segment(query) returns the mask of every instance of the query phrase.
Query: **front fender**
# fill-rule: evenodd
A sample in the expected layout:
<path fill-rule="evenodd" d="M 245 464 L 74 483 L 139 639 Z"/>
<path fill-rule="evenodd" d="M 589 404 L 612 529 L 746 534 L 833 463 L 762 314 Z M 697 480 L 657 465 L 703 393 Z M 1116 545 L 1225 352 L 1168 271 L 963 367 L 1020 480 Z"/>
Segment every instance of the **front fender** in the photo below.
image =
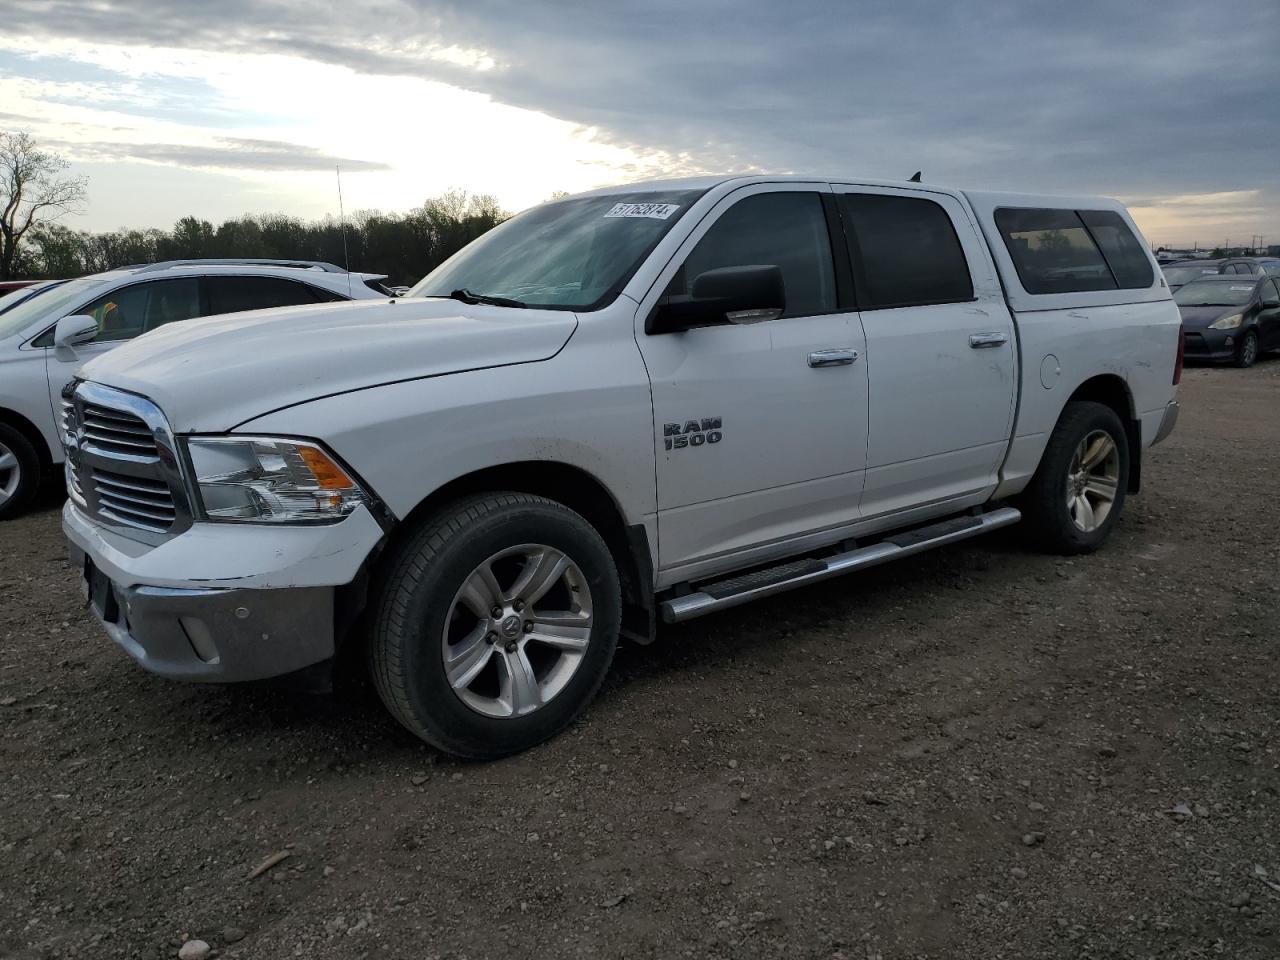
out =
<path fill-rule="evenodd" d="M 629 525 L 655 513 L 655 456 L 649 382 L 634 340 L 577 338 L 561 355 L 545 361 L 394 384 L 316 400 L 249 421 L 235 431 L 316 437 L 351 465 L 399 520 L 409 515 L 420 502 L 450 482 L 480 470 L 527 461 L 551 461 L 578 468 L 596 478 L 611 494 Z"/>

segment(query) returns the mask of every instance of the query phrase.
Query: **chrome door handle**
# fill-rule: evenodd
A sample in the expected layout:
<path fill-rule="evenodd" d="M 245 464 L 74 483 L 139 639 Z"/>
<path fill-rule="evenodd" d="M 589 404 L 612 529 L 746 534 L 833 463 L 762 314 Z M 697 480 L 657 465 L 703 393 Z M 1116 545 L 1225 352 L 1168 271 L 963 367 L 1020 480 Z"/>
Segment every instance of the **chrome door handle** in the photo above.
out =
<path fill-rule="evenodd" d="M 833 348 L 814 351 L 808 354 L 807 362 L 810 367 L 815 368 L 853 364 L 858 358 L 858 351 L 846 348 Z"/>
<path fill-rule="evenodd" d="M 999 332 L 991 332 L 987 333 L 973 334 L 969 338 L 969 346 L 974 349 L 993 348 L 1007 343 L 1008 339 L 1007 333 Z"/>

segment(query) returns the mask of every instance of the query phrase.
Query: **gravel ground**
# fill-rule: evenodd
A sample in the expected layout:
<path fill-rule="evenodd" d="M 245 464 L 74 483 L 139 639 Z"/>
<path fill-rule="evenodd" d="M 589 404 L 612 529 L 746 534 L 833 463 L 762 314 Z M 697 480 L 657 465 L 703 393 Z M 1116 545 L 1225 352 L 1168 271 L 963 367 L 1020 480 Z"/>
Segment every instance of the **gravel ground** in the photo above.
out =
<path fill-rule="evenodd" d="M 566 736 L 520 757 L 488 765 L 453 763 L 417 743 L 388 719 L 366 686 L 332 698 L 262 687 L 187 687 L 147 676 L 115 649 L 81 608 L 52 496 L 33 514 L 0 527 L 0 956 L 174 957 L 189 938 L 228 958 L 735 957 L 907 958 L 1280 956 L 1280 708 L 1276 680 L 1280 434 L 1280 360 L 1249 370 L 1188 370 L 1179 431 L 1147 458 L 1145 485 L 1101 554 L 1072 560 L 1039 555 L 1004 533 L 664 631 L 655 647 L 623 649 L 599 700 Z M 276 853 L 288 856 L 253 879 L 250 871 Z"/>

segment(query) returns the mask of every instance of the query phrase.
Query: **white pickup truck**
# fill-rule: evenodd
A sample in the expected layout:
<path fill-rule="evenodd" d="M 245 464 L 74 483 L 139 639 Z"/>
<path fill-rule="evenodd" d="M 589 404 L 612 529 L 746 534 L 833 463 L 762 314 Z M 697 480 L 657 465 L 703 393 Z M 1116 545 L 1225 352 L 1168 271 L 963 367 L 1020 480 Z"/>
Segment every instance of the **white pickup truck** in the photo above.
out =
<path fill-rule="evenodd" d="M 363 644 L 378 692 L 405 727 L 443 751 L 488 758 L 524 749 L 565 728 L 599 689 L 620 636 L 648 643 L 659 619 L 676 622 L 1023 521 L 1044 550 L 1086 553 L 1102 544 L 1139 480 L 1142 451 L 1173 430 L 1182 346 L 1178 308 L 1125 209 L 1113 200 L 967 192 L 919 184 L 791 177 L 737 177 L 632 184 L 544 204 L 508 220 L 437 268 L 402 299 L 299 307 L 171 325 L 87 364 L 64 396 L 69 498 L 63 521 L 89 599 L 111 637 L 145 668 L 175 679 L 229 682 L 324 670 L 346 644 Z"/>

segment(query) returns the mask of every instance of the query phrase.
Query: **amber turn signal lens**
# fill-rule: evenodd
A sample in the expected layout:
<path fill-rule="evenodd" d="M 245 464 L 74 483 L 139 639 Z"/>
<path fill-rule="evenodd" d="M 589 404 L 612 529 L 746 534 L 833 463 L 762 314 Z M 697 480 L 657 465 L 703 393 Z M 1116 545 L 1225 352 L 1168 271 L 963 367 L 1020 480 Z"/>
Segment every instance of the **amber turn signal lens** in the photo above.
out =
<path fill-rule="evenodd" d="M 356 485 L 340 467 L 321 450 L 313 446 L 300 444 L 297 448 L 299 454 L 317 480 L 320 488 L 326 490 L 351 489 Z"/>

